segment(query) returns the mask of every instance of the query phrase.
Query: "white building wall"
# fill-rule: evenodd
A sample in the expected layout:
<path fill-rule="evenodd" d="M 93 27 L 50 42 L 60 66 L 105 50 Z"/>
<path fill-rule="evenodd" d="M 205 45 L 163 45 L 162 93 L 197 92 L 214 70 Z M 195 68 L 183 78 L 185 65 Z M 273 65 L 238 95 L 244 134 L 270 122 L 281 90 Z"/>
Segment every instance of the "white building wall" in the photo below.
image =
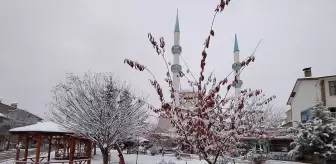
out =
<path fill-rule="evenodd" d="M 305 110 L 315 105 L 317 101 L 320 101 L 321 99 L 321 94 L 319 85 L 318 80 L 304 80 L 299 82 L 302 83 L 298 85 L 298 88 L 296 93 L 291 104 L 292 116 L 292 120 L 301 122 L 301 111 Z"/>
<path fill-rule="evenodd" d="M 158 127 L 157 131 L 162 132 L 167 132 L 170 127 L 171 129 L 171 124 L 168 118 L 159 117 L 158 123 Z"/>
<path fill-rule="evenodd" d="M 336 76 L 332 77 L 324 78 L 325 89 L 327 90 L 325 90 L 326 96 L 326 106 L 329 107 L 336 107 L 336 96 L 330 96 L 329 88 L 329 84 L 328 81 L 332 81 L 336 80 Z"/>
<path fill-rule="evenodd" d="M 286 114 L 286 122 L 291 122 L 292 120 L 292 110 L 291 109 L 287 111 Z"/>
<path fill-rule="evenodd" d="M 193 109 L 196 103 L 197 92 L 184 92 L 182 97 L 181 98 L 180 104 L 183 110 L 184 109 Z M 167 118 L 159 117 L 158 124 L 158 130 L 162 132 L 167 132 L 171 127 L 172 129 L 172 124 L 171 124 L 169 119 Z M 195 99 L 184 100 L 184 97 L 191 97 L 189 98 L 195 97 Z"/>

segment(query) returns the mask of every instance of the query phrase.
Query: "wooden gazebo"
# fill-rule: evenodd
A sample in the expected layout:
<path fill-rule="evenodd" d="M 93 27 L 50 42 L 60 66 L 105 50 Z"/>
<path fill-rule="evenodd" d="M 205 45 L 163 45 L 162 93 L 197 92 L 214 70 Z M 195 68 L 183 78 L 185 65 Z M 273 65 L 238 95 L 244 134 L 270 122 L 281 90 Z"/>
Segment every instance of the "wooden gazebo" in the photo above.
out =
<path fill-rule="evenodd" d="M 81 137 L 76 135 L 72 132 L 64 129 L 56 123 L 50 122 L 42 122 L 36 124 L 17 128 L 11 129 L 10 133 L 18 136 L 18 144 L 16 145 L 21 145 L 21 140 L 24 140 L 24 152 L 23 157 L 20 158 L 20 147 L 21 146 L 17 146 L 17 151 L 15 161 L 16 164 L 42 164 L 57 163 L 84 164 L 91 164 L 92 141 L 86 138 Z M 36 146 L 35 157 L 28 157 L 28 150 L 29 142 L 33 142 L 31 141 L 36 141 Z M 41 145 L 46 141 L 49 143 L 47 153 L 49 154 L 46 156 L 41 156 Z M 51 156 L 52 148 L 55 152 L 55 157 L 51 160 Z"/>

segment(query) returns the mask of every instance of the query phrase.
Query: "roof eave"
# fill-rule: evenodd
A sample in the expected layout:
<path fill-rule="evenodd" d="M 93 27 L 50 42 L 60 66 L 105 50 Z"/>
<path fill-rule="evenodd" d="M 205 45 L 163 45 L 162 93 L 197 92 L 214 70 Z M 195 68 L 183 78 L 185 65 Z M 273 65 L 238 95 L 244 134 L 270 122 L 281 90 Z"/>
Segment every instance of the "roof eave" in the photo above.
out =
<path fill-rule="evenodd" d="M 293 98 L 294 97 L 289 97 L 288 101 L 287 101 L 286 105 L 291 105 Z"/>
<path fill-rule="evenodd" d="M 335 77 L 336 75 L 331 75 L 329 76 L 325 76 L 315 77 L 311 77 L 299 78 L 297 79 L 293 88 L 290 94 L 295 91 L 295 87 L 298 85 L 298 81 L 311 80 L 318 80 L 324 78 Z M 293 99 L 293 98 L 289 96 L 288 100 L 286 104 L 289 105 L 291 105 L 291 103 Z"/>
<path fill-rule="evenodd" d="M 297 79 L 291 92 L 290 91 L 290 95 L 288 99 L 286 104 L 289 105 L 291 105 L 292 99 L 293 101 L 293 97 L 291 97 L 291 93 L 294 92 L 295 88 L 298 84 L 298 80 L 299 81 L 302 79 Z"/>
<path fill-rule="evenodd" d="M 29 134 L 34 134 L 49 135 L 70 135 L 75 133 L 67 132 L 54 132 L 38 131 L 10 131 L 9 130 L 10 134 L 16 135 Z"/>

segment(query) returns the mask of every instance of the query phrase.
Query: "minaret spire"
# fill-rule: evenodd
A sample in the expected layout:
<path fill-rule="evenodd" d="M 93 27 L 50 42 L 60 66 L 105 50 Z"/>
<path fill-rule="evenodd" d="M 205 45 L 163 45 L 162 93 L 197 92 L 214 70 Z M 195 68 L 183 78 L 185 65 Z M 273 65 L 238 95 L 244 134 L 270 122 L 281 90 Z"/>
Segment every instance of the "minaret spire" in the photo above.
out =
<path fill-rule="evenodd" d="M 178 9 L 177 11 L 176 20 L 175 24 L 174 35 L 174 46 L 172 47 L 173 61 L 173 65 L 171 66 L 171 70 L 173 73 L 173 80 L 174 98 L 175 96 L 174 101 L 176 106 L 179 106 L 180 98 L 179 100 L 180 92 L 180 80 L 179 73 L 180 73 L 182 69 L 180 64 L 179 63 L 179 58 L 182 51 L 182 47 L 180 45 L 180 33 L 179 24 L 178 13 Z"/>
<path fill-rule="evenodd" d="M 237 39 L 237 35 L 235 33 L 235 37 L 234 48 L 234 52 L 239 51 L 238 40 Z"/>
<path fill-rule="evenodd" d="M 233 85 L 235 88 L 236 97 L 237 96 L 239 96 L 241 91 L 241 86 L 243 85 L 243 81 L 239 79 L 241 78 L 240 77 L 239 73 L 242 66 L 241 65 L 239 57 L 239 52 L 241 51 L 239 51 L 237 35 L 235 33 L 234 50 L 233 52 L 234 56 L 234 64 L 232 65 L 232 69 L 233 69 L 235 73 L 234 76 L 235 74 L 235 79 L 237 79 L 236 83 L 235 81 Z"/>
<path fill-rule="evenodd" d="M 176 19 L 174 32 L 180 32 L 179 25 L 179 21 L 178 12 L 178 8 L 177 11 Z"/>

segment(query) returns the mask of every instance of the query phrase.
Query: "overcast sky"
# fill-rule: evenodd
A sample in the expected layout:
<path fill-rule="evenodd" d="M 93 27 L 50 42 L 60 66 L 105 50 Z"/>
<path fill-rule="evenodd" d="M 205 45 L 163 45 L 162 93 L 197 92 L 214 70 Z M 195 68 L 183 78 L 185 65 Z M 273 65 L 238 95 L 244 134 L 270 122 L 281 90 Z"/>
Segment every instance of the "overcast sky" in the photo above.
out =
<path fill-rule="evenodd" d="M 0 0 L 0 97 L 3 103 L 9 104 L 14 101 L 19 103 L 19 107 L 30 111 L 41 116 L 49 110 L 46 106 L 50 100 L 52 87 L 64 79 L 67 73 L 72 72 L 82 76 L 86 71 L 97 72 L 112 72 L 121 79 L 130 83 L 140 92 L 150 95 L 148 102 L 158 105 L 157 96 L 148 81 L 148 74 L 135 71 L 123 63 L 124 58 L 130 58 L 138 61 L 150 68 L 157 77 L 163 81 L 165 69 L 162 59 L 156 55 L 147 39 L 147 33 L 151 31 L 156 38 L 164 36 L 167 47 L 167 59 L 172 60 L 170 49 L 173 43 L 173 30 L 175 22 L 176 9 L 179 8 L 182 53 L 193 73 L 198 75 L 201 55 L 202 45 L 208 33 L 214 9 L 219 0 L 131 0 L 124 1 L 98 0 L 23 0 L 19 1 L 7 0 Z M 222 78 L 231 72 L 231 66 L 233 62 L 233 50 L 234 34 L 237 33 L 241 55 L 241 59 L 248 56 L 254 49 L 260 39 L 263 40 L 256 54 L 256 62 L 245 69 L 241 78 L 244 82 L 243 88 L 261 88 L 268 95 L 276 94 L 278 98 L 273 102 L 280 107 L 284 106 L 297 78 L 303 77 L 302 68 L 307 67 L 312 67 L 313 76 L 319 76 L 336 74 L 335 54 L 336 48 L 336 0 L 325 0 L 321 1 L 311 0 L 280 1 L 270 0 L 232 0 L 228 8 L 218 16 L 214 26 L 215 34 L 215 39 L 211 41 L 211 47 L 208 52 L 207 67 L 207 72 L 214 70 L 216 77 Z"/>

